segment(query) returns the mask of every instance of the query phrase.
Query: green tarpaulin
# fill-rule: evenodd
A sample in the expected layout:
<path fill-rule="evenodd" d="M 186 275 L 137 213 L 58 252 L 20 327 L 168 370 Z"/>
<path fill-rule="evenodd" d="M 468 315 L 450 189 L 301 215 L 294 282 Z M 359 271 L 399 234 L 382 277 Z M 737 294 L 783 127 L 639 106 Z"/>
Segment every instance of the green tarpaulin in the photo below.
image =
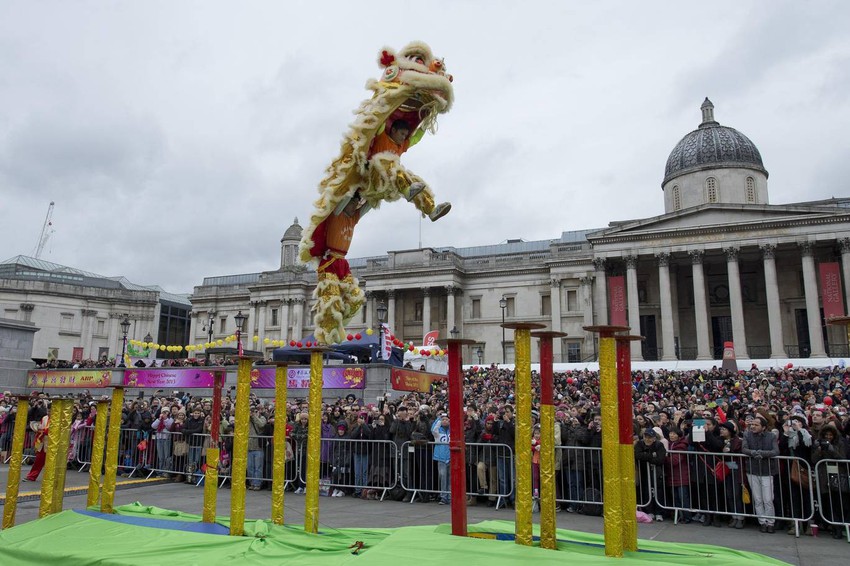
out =
<path fill-rule="evenodd" d="M 350 528 L 321 530 L 319 535 L 306 534 L 300 526 L 276 526 L 267 521 L 246 521 L 244 537 L 235 537 L 140 525 L 136 523 L 164 525 L 199 523 L 201 517 L 135 503 L 115 508 L 121 522 L 68 510 L 0 532 L 0 564 L 7 566 L 42 564 L 155 565 L 244 565 L 277 564 L 318 565 L 361 564 L 394 566 L 461 563 L 465 566 L 482 565 L 549 564 L 561 566 L 566 563 L 636 565 L 660 564 L 695 565 L 779 565 L 785 563 L 755 553 L 738 551 L 717 546 L 640 541 L 641 552 L 627 554 L 623 559 L 606 559 L 602 536 L 566 530 L 558 530 L 559 551 L 519 546 L 509 540 L 514 532 L 513 522 L 487 521 L 469 526 L 469 533 L 483 538 L 450 536 L 450 525 L 402 527 L 393 529 Z M 359 541 L 363 547 L 356 556 L 350 547 Z M 218 524 L 228 527 L 228 518 L 219 518 Z"/>

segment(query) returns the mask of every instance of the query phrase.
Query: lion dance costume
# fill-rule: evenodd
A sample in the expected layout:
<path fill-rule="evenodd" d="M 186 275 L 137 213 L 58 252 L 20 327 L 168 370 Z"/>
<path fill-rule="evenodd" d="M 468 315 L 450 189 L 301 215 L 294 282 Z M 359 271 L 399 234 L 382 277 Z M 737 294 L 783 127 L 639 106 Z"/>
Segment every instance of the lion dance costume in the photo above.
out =
<path fill-rule="evenodd" d="M 452 206 L 448 203 L 436 204 L 433 192 L 422 179 L 402 166 L 400 155 L 421 140 L 427 130 L 435 134 L 437 116 L 448 111 L 453 101 L 452 78 L 446 71 L 443 60 L 434 57 L 428 45 L 414 41 L 397 53 L 387 47 L 380 52 L 378 63 L 384 70 L 380 80 L 369 79 L 366 87 L 373 92 L 372 97 L 362 103 L 342 143 L 340 155 L 332 162 L 319 186 L 320 194 L 299 246 L 299 257 L 303 263 L 317 262 L 318 283 L 314 293 L 314 321 L 316 342 L 326 344 L 342 342 L 345 332 L 345 326 L 363 304 L 364 294 L 345 259 L 357 221 L 370 209 L 379 207 L 382 201 L 396 201 L 403 197 L 433 221 L 447 214 Z"/>

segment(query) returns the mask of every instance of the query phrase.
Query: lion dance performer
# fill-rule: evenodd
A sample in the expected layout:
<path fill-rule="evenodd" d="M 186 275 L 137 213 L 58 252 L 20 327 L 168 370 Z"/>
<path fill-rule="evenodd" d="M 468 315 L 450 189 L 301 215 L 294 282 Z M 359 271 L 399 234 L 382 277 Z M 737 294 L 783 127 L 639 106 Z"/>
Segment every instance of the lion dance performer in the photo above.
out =
<path fill-rule="evenodd" d="M 426 43 L 412 42 L 396 54 L 391 48 L 382 49 L 378 62 L 384 70 L 381 80 L 370 80 L 366 87 L 373 92 L 372 97 L 362 103 L 342 143 L 340 155 L 332 162 L 319 186 L 320 195 L 300 242 L 299 257 L 303 263 L 317 262 L 318 282 L 314 295 L 314 324 L 317 343 L 340 343 L 345 335 L 345 325 L 361 307 L 365 296 L 345 259 L 355 227 L 362 215 L 386 201 L 405 199 L 434 222 L 450 211 L 452 205 L 447 202 L 436 204 L 433 192 L 422 179 L 402 166 L 400 156 L 421 140 L 427 130 L 435 134 L 437 116 L 449 110 L 453 101 L 452 76 L 446 73 L 443 60 L 435 58 Z"/>

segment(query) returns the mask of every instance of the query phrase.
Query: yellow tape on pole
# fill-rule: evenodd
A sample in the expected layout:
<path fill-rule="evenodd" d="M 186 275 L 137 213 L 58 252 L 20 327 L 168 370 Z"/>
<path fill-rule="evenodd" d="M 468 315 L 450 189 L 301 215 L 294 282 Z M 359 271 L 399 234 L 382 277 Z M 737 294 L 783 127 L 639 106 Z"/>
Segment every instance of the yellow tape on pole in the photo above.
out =
<path fill-rule="evenodd" d="M 636 496 L 634 446 L 630 444 L 619 444 L 621 488 L 621 495 L 623 514 L 623 537 L 624 551 L 638 551 L 637 543 Z"/>
<path fill-rule="evenodd" d="M 203 516 L 202 520 L 206 523 L 214 523 L 216 516 L 217 488 L 218 478 L 219 448 L 208 448 L 206 452 L 206 465 L 204 491 Z"/>
<path fill-rule="evenodd" d="M 49 413 L 48 433 L 46 437 L 43 441 L 46 442 L 46 456 L 43 470 L 44 474 L 42 482 L 41 493 L 41 497 L 39 509 L 39 518 L 42 518 L 49 514 L 53 511 L 53 501 L 55 494 L 56 460 L 58 456 L 60 441 L 60 426 L 62 410 L 62 401 L 52 401 Z"/>
<path fill-rule="evenodd" d="M 619 424 L 617 400 L 618 387 L 616 361 L 616 350 L 614 337 L 600 337 L 600 352 L 599 356 L 600 372 L 600 386 L 602 429 L 603 502 L 605 552 L 606 556 L 619 557 L 623 556 L 623 545 L 622 528 L 623 514 L 620 481 L 619 452 Z"/>
<path fill-rule="evenodd" d="M 311 354 L 309 400 L 308 412 L 309 416 L 308 425 L 306 494 L 305 501 L 305 532 L 318 533 L 319 517 L 319 478 L 320 456 L 321 426 L 321 412 L 323 377 L 323 352 L 314 350 Z"/>
<path fill-rule="evenodd" d="M 105 401 L 99 401 L 97 404 L 95 422 L 94 435 L 92 442 L 91 463 L 89 473 L 89 483 L 87 495 L 87 507 L 96 505 L 100 497 L 100 484 L 103 466 L 105 441 L 107 426 L 107 417 L 109 404 Z"/>
<path fill-rule="evenodd" d="M 58 457 L 56 461 L 55 488 L 55 493 L 52 513 L 58 513 L 63 510 L 64 492 L 68 461 L 67 456 L 69 451 L 71 428 L 73 416 L 74 402 L 70 399 L 62 400 L 59 446 Z"/>
<path fill-rule="evenodd" d="M 540 464 L 540 547 L 548 549 L 556 549 L 557 545 L 556 538 L 556 498 L 555 487 L 556 483 L 555 472 L 555 439 L 554 429 L 556 425 L 554 415 L 554 405 L 545 404 L 540 406 L 541 441 Z"/>
<path fill-rule="evenodd" d="M 107 436 L 103 484 L 101 502 L 101 513 L 114 513 L 114 500 L 120 438 L 120 429 L 124 398 L 124 388 L 116 387 L 113 391 L 109 414 L 109 420 Z"/>
<path fill-rule="evenodd" d="M 2 529 L 14 527 L 23 457 L 23 450 L 28 423 L 27 421 L 28 401 L 24 396 L 18 399 L 18 413 L 16 417 L 11 449 L 11 456 L 8 473 L 6 495 L 4 507 Z"/>
<path fill-rule="evenodd" d="M 249 403 L 252 360 L 247 358 L 240 358 L 237 375 L 236 410 L 231 468 L 232 479 L 231 492 L 230 536 L 240 536 L 244 534 L 245 503 L 247 466 L 247 450 L 250 407 Z"/>
<path fill-rule="evenodd" d="M 285 455 L 286 430 L 287 376 L 287 367 L 283 365 L 277 367 L 275 373 L 275 422 L 273 430 L 273 452 L 272 473 L 273 477 L 272 490 L 272 504 L 271 519 L 274 524 L 283 525 L 284 521 Z"/>
<path fill-rule="evenodd" d="M 515 368 L 516 425 L 515 438 L 516 480 L 515 513 L 515 543 L 530 546 L 532 542 L 532 509 L 531 428 L 531 380 L 530 357 L 530 329 L 514 329 L 514 336 L 516 357 Z"/>

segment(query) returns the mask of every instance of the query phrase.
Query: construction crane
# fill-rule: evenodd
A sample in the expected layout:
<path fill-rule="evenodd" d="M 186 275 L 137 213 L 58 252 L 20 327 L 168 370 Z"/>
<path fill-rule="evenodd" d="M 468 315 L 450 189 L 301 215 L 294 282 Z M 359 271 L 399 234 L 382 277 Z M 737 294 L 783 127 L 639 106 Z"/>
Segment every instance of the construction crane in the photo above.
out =
<path fill-rule="evenodd" d="M 37 247 L 34 255 L 35 259 L 39 259 L 50 236 L 53 232 L 52 223 L 52 216 L 54 208 L 54 203 L 52 200 L 49 205 Z"/>

